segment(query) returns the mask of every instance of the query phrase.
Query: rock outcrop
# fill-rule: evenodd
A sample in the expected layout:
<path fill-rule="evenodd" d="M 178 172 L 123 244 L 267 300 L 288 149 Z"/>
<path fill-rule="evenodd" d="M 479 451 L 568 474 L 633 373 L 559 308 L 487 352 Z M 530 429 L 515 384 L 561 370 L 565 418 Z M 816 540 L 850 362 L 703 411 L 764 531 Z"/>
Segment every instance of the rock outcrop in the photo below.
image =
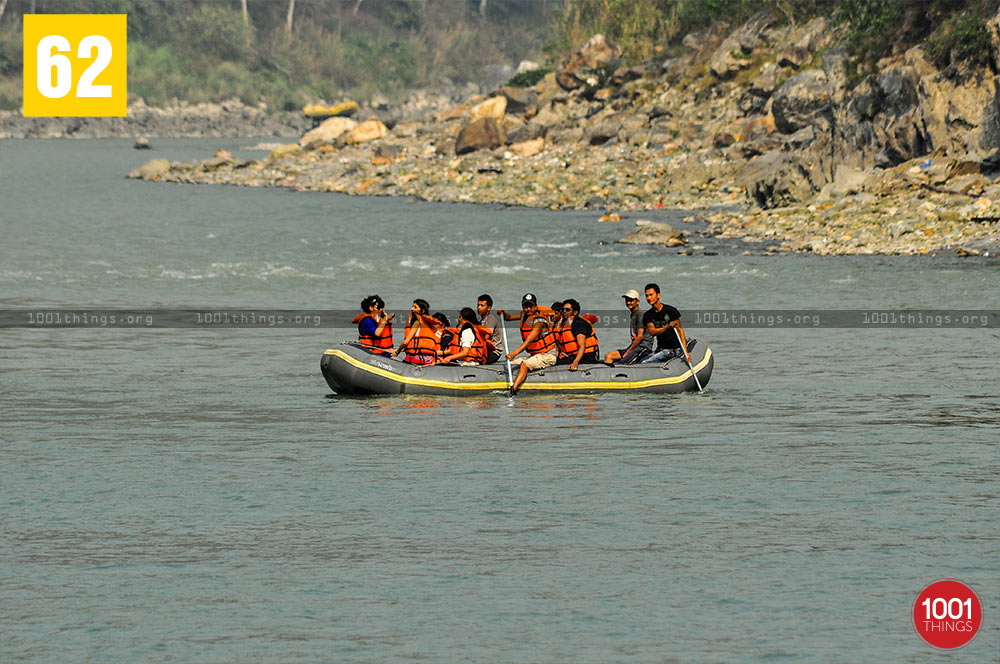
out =
<path fill-rule="evenodd" d="M 506 140 L 502 129 L 495 119 L 491 117 L 483 117 L 471 122 L 460 131 L 455 143 L 455 155 L 461 155 L 478 150 L 496 148 L 504 144 Z"/>

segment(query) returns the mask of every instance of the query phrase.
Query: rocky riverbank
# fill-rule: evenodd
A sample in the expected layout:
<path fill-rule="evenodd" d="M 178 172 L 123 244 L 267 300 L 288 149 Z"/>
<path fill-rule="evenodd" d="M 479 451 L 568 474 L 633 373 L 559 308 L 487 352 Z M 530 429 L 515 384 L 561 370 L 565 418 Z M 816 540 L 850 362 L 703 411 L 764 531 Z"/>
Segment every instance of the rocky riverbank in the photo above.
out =
<path fill-rule="evenodd" d="M 249 137 L 285 137 L 298 135 L 311 128 L 311 121 L 300 113 L 268 113 L 263 109 L 245 105 L 235 100 L 218 104 L 180 104 L 166 108 L 148 107 L 140 101 L 128 107 L 126 117 L 91 118 L 63 117 L 43 118 L 23 117 L 20 112 L 0 111 L 0 139 L 69 138 L 89 139 L 144 136 L 149 137 L 205 137 L 226 138 Z"/>
<path fill-rule="evenodd" d="M 736 29 L 687 36 L 683 55 L 626 67 L 616 46 L 598 35 L 564 58 L 559 67 L 531 88 L 506 87 L 418 117 L 384 107 L 357 118 L 333 118 L 261 160 L 240 161 L 223 152 L 196 164 L 153 161 L 130 175 L 147 179 L 281 187 L 352 194 L 410 196 L 425 199 L 595 210 L 595 219 L 613 220 L 630 211 L 670 207 L 689 208 L 719 236 L 743 238 L 766 253 L 797 251 L 825 254 L 951 254 L 996 256 L 1000 244 L 1000 86 L 994 70 L 939 72 L 916 48 L 879 64 L 879 73 L 857 82 L 848 81 L 839 31 L 821 18 L 801 26 L 781 26 L 771 14 L 760 14 Z M 737 205 L 738 213 L 708 213 L 707 207 Z"/>

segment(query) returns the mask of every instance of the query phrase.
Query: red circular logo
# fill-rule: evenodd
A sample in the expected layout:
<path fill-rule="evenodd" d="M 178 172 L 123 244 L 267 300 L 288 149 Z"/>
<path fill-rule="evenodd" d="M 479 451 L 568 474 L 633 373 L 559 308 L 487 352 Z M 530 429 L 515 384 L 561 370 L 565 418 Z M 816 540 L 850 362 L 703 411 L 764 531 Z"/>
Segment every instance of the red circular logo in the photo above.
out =
<path fill-rule="evenodd" d="M 982 622 L 982 609 L 978 596 L 968 585 L 956 579 L 940 579 L 926 586 L 918 595 L 913 605 L 912 614 L 913 625 L 918 635 L 931 646 L 942 649 L 956 649 L 965 646 L 975 638 Z"/>

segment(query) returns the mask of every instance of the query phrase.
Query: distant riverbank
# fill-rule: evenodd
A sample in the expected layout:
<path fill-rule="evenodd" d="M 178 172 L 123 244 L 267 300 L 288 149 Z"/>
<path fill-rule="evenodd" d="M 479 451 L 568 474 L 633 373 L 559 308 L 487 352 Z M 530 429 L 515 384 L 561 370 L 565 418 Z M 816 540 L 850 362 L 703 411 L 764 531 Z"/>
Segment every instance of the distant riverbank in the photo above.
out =
<path fill-rule="evenodd" d="M 238 101 L 220 103 L 182 104 L 165 108 L 150 107 L 140 103 L 130 106 L 126 117 L 92 118 L 26 118 L 16 111 L 0 112 L 0 139 L 55 138 L 80 138 L 84 139 L 146 136 L 152 138 L 208 137 L 231 138 L 251 136 L 268 137 L 286 137 L 300 134 L 311 128 L 311 121 L 299 112 L 268 113 L 263 109 L 243 104 Z"/>

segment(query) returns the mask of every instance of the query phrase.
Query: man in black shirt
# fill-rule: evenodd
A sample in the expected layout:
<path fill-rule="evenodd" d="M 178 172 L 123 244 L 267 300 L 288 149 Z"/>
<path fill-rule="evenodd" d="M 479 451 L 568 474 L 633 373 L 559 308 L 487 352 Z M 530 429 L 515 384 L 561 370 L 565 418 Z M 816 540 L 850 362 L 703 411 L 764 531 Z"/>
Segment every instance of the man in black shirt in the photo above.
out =
<path fill-rule="evenodd" d="M 671 321 L 680 320 L 680 313 L 675 307 L 660 302 L 660 287 L 653 282 L 645 286 L 645 298 L 651 307 L 643 316 L 643 323 L 646 329 L 646 333 L 655 338 L 657 343 L 656 352 L 641 361 L 642 364 L 662 362 L 682 354 L 677 334 L 674 328 L 670 326 Z"/>

